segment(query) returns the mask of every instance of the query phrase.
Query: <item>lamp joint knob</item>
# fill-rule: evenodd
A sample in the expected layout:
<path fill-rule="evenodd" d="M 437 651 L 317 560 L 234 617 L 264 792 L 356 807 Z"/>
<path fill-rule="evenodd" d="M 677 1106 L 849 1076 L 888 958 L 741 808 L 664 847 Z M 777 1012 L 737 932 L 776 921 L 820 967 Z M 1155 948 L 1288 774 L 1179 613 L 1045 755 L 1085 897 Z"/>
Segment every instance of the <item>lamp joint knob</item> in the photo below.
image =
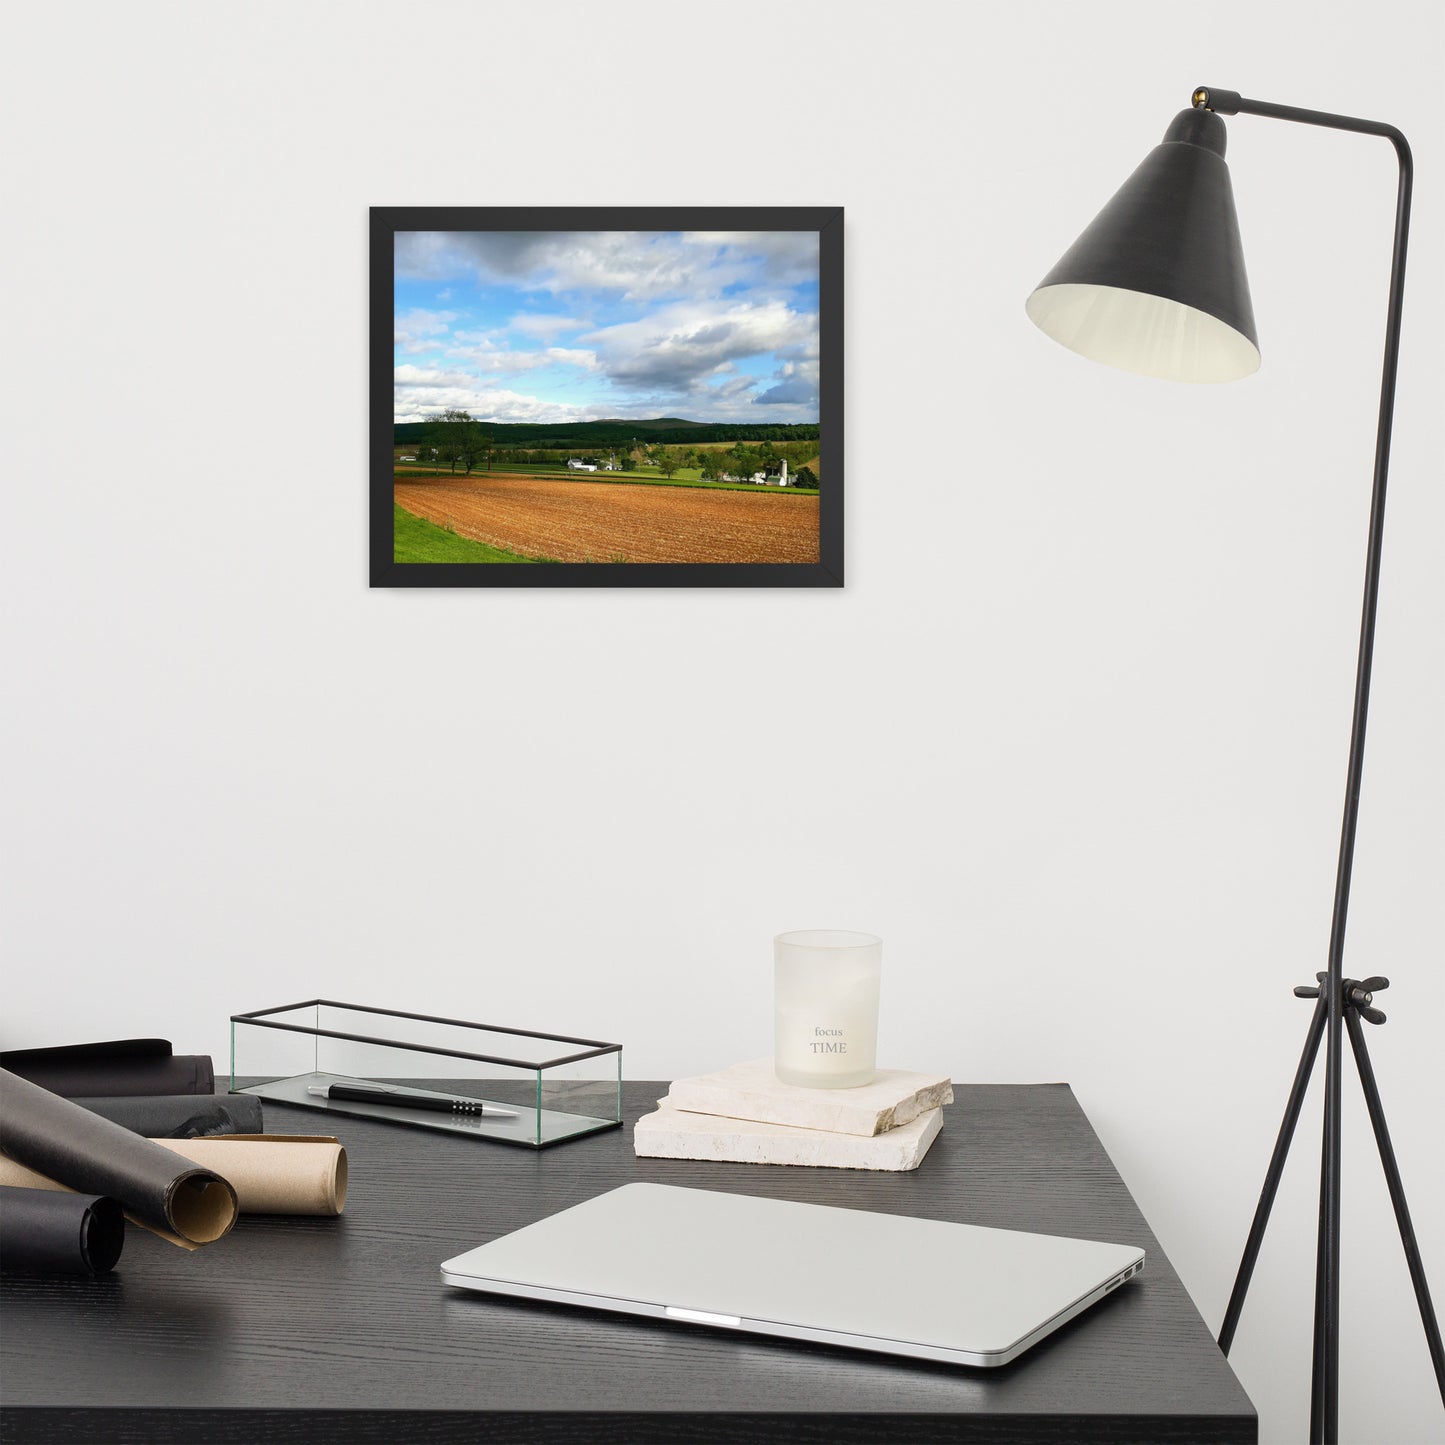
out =
<path fill-rule="evenodd" d="M 1191 103 L 1195 108 L 1208 110 L 1221 115 L 1237 115 L 1242 97 L 1236 92 L 1213 87 L 1201 86 L 1195 89 L 1191 98 Z"/>

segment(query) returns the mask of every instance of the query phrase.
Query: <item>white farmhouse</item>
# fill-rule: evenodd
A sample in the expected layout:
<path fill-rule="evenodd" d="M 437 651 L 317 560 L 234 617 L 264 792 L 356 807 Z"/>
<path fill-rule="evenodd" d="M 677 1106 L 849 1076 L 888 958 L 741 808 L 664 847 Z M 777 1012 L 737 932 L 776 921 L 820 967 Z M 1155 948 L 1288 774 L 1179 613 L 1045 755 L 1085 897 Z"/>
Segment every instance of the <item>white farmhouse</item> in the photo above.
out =
<path fill-rule="evenodd" d="M 599 469 L 595 462 L 589 462 L 576 458 L 570 458 L 566 464 L 567 468 L 571 470 L 591 472 L 595 472 Z"/>
<path fill-rule="evenodd" d="M 780 471 L 771 474 L 764 470 L 757 471 L 747 476 L 737 476 L 725 471 L 719 473 L 717 480 L 724 482 L 746 482 L 757 485 L 767 485 L 786 486 L 790 485 L 787 463 L 784 459 L 780 464 Z"/>

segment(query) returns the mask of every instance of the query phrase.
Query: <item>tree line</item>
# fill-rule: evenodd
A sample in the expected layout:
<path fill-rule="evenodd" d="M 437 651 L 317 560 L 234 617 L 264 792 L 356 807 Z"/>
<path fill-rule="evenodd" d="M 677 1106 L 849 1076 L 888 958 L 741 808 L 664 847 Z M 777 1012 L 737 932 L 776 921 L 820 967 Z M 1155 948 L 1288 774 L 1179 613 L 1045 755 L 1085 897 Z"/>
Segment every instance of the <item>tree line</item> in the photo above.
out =
<path fill-rule="evenodd" d="M 702 481 L 718 480 L 725 476 L 748 478 L 759 472 L 768 473 L 776 472 L 783 461 L 788 463 L 792 485 L 817 487 L 817 479 L 809 468 L 801 467 L 801 463 L 814 457 L 818 450 L 815 443 L 807 441 L 776 442 L 765 439 L 752 444 L 740 440 L 727 450 L 695 449 L 684 447 L 653 447 L 652 458 L 668 478 L 681 468 L 698 468 Z"/>
<path fill-rule="evenodd" d="M 818 424 L 779 424 L 770 426 L 696 423 L 677 419 L 659 418 L 651 421 L 615 420 L 564 424 L 482 423 L 497 445 L 523 446 L 528 443 L 562 450 L 601 449 L 634 444 L 692 444 L 703 442 L 759 441 L 786 442 L 819 440 Z M 436 421 L 395 424 L 394 437 L 395 445 L 411 445 L 426 442 Z"/>
<path fill-rule="evenodd" d="M 750 478 L 757 473 L 776 473 L 782 460 L 788 462 L 791 485 L 818 488 L 817 475 L 800 462 L 813 459 L 818 450 L 816 443 L 801 441 L 780 443 L 764 440 L 755 444 L 740 442 L 725 450 L 683 446 L 648 445 L 639 449 L 645 462 L 656 467 L 668 480 L 681 469 L 696 469 L 702 481 L 716 481 L 726 477 Z M 631 447 L 611 448 L 600 454 L 580 454 L 577 460 L 601 466 L 607 462 L 627 473 L 636 470 L 639 460 Z M 544 452 L 499 451 L 494 458 L 500 462 L 557 463 L 555 454 Z"/>

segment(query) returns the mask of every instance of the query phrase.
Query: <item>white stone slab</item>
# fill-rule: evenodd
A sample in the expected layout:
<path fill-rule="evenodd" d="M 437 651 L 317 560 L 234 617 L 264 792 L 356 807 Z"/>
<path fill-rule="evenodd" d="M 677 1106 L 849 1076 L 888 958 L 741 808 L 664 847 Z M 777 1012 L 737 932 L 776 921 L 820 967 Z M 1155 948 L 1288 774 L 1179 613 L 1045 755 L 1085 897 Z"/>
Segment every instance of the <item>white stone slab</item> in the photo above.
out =
<path fill-rule="evenodd" d="M 895 1171 L 916 1170 L 942 1127 L 942 1109 L 935 1108 L 886 1133 L 868 1137 L 697 1114 L 672 1107 L 669 1099 L 659 1100 L 659 1110 L 640 1119 L 634 1129 L 635 1154 L 647 1157 Z"/>
<path fill-rule="evenodd" d="M 850 1089 L 814 1089 L 784 1084 L 776 1078 L 770 1058 L 737 1064 L 725 1070 L 675 1081 L 669 1089 L 669 1100 L 678 1108 L 697 1113 L 868 1137 L 908 1123 L 926 1112 L 953 1101 L 953 1093 L 948 1076 L 897 1070 L 881 1070 L 872 1084 Z"/>

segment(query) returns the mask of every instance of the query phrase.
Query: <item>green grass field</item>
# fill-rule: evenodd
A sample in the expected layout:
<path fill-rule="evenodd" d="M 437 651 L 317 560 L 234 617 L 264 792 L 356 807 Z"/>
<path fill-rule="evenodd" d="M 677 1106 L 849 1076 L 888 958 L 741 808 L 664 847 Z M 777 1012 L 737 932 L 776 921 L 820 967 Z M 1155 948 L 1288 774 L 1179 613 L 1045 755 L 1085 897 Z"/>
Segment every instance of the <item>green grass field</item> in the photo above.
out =
<path fill-rule="evenodd" d="M 394 561 L 399 562 L 532 563 L 538 560 L 461 537 L 412 514 L 394 503 Z"/>

